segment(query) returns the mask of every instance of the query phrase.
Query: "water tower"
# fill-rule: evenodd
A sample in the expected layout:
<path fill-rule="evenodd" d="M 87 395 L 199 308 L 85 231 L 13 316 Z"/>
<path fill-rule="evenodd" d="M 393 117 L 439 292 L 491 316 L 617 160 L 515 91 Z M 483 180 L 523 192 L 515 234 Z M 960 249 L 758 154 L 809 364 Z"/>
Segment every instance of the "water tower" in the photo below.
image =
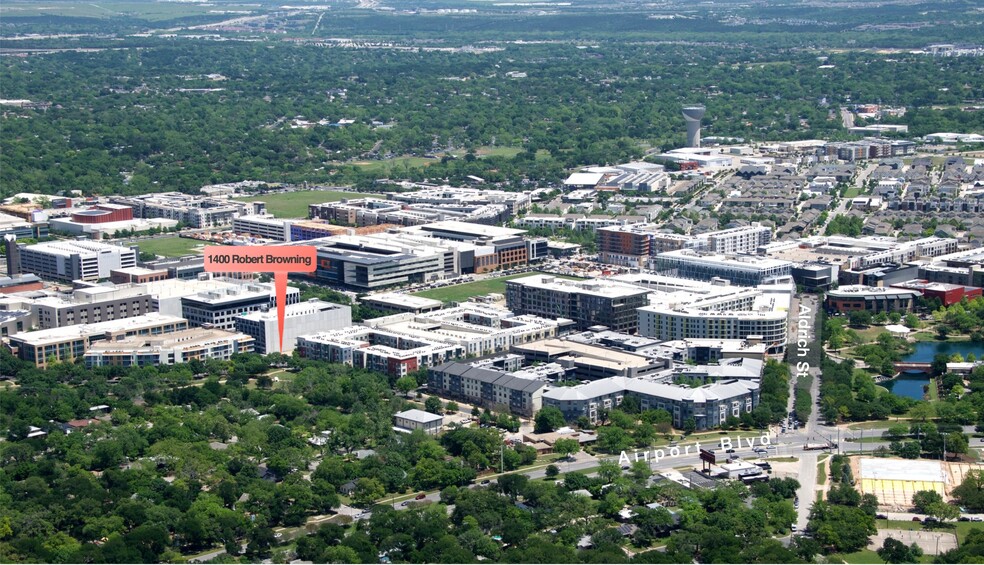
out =
<path fill-rule="evenodd" d="M 687 147 L 691 147 L 700 148 L 700 134 L 701 120 L 705 112 L 705 107 L 700 105 L 694 105 L 692 106 L 687 106 L 683 108 L 683 115 L 686 121 L 687 129 Z"/>

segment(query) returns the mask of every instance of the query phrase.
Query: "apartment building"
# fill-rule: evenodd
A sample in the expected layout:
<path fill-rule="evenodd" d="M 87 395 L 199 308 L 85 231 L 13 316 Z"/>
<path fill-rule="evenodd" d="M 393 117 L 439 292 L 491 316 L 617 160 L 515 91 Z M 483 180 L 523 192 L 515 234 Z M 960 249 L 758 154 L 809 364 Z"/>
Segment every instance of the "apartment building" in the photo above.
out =
<path fill-rule="evenodd" d="M 119 341 L 132 337 L 146 337 L 167 334 L 189 328 L 187 320 L 181 318 L 152 313 L 140 316 L 106 322 L 75 325 L 52 329 L 19 333 L 9 338 L 9 346 L 12 352 L 21 359 L 33 363 L 40 368 L 46 368 L 50 361 L 71 361 L 82 358 L 92 344 L 103 341 L 110 342 Z"/>
<path fill-rule="evenodd" d="M 519 377 L 507 371 L 474 367 L 468 364 L 456 362 L 450 362 L 431 367 L 428 372 L 428 391 L 443 397 L 464 402 L 494 410 L 506 409 L 510 412 L 528 417 L 534 416 L 542 407 L 542 395 L 547 383 L 541 380 Z"/>
<path fill-rule="evenodd" d="M 556 407 L 563 413 L 566 420 L 573 421 L 585 416 L 591 423 L 597 423 L 601 410 L 609 410 L 620 406 L 628 395 L 639 398 L 641 410 L 658 409 L 668 410 L 672 417 L 672 423 L 675 428 L 683 428 L 692 417 L 698 431 L 719 427 L 730 417 L 738 418 L 758 406 L 760 399 L 760 387 L 758 382 L 751 380 L 724 380 L 694 388 L 685 387 L 626 377 L 612 377 L 573 387 L 552 388 L 543 393 L 543 405 Z"/>
<path fill-rule="evenodd" d="M 253 352 L 253 338 L 246 334 L 213 329 L 196 328 L 176 331 L 165 335 L 147 336 L 130 336 L 123 339 L 93 343 L 83 356 L 86 367 L 126 367 L 172 365 L 196 360 L 203 361 L 214 359 L 228 361 L 233 354 Z"/>
<path fill-rule="evenodd" d="M 279 219 L 270 214 L 261 214 L 259 215 L 247 215 L 234 218 L 232 222 L 232 230 L 237 234 L 248 237 L 266 239 L 281 242 L 290 241 L 290 232 L 291 224 L 290 220 Z"/>

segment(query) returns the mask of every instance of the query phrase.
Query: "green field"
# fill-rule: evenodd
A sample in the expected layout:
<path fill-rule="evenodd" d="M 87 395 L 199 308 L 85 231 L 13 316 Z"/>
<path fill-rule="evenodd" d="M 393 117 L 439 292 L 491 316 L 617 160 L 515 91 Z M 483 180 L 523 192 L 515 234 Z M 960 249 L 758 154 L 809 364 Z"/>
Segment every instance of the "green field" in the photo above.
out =
<path fill-rule="evenodd" d="M 339 201 L 345 199 L 372 197 L 380 197 L 382 195 L 351 192 L 310 190 L 284 193 L 261 195 L 251 197 L 237 198 L 236 200 L 248 202 L 257 201 L 265 201 L 268 213 L 280 218 L 306 218 L 308 214 L 308 206 L 312 204 Z"/>
<path fill-rule="evenodd" d="M 479 296 L 491 293 L 505 293 L 507 280 L 540 274 L 550 274 L 538 272 L 531 272 L 488 279 L 441 288 L 426 290 L 413 294 L 417 296 L 439 300 L 447 303 L 452 302 L 463 302 L 474 296 Z M 551 275 L 560 278 L 575 280 L 578 278 L 559 275 Z"/>
<path fill-rule="evenodd" d="M 177 257 L 185 255 L 200 254 L 205 242 L 200 241 L 193 239 L 178 237 L 167 237 L 140 241 L 138 245 L 141 252 L 148 252 L 167 257 Z"/>
<path fill-rule="evenodd" d="M 205 4 L 194 4 L 182 2 L 105 2 L 95 3 L 39 1 L 35 2 L 5 2 L 1 11 L 4 17 L 24 17 L 55 16 L 108 19 L 123 16 L 129 16 L 151 21 L 164 21 L 180 18 L 208 15 L 217 20 L 224 17 L 218 14 L 210 14 L 209 11 L 215 8 Z"/>

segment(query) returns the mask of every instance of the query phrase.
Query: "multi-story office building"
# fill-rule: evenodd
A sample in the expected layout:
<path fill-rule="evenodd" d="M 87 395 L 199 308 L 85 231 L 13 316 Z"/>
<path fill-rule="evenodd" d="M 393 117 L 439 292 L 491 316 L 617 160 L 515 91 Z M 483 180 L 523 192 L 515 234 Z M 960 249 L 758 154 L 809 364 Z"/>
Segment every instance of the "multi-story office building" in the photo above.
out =
<path fill-rule="evenodd" d="M 665 409 L 671 414 L 673 427 L 682 428 L 691 417 L 698 431 L 720 426 L 730 417 L 737 418 L 758 406 L 760 398 L 759 383 L 751 380 L 728 380 L 716 382 L 695 388 L 690 388 L 625 377 L 613 377 L 573 387 L 552 388 L 543 393 L 543 407 L 552 406 L 558 408 L 570 422 L 583 416 L 597 424 L 599 412 L 617 407 L 630 395 L 638 397 L 642 410 Z"/>
<path fill-rule="evenodd" d="M 638 321 L 635 310 L 647 304 L 647 290 L 617 282 L 598 280 L 568 280 L 546 275 L 535 275 L 507 281 L 507 307 L 517 313 L 556 319 L 563 318 L 573 320 L 580 331 L 595 326 L 605 326 L 614 331 L 632 333 L 636 332 Z"/>
<path fill-rule="evenodd" d="M 140 316 L 106 322 L 68 326 L 54 329 L 19 333 L 9 338 L 11 350 L 21 359 L 34 363 L 39 367 L 44 368 L 52 361 L 70 361 L 82 358 L 92 343 L 103 341 L 113 342 L 136 336 L 143 337 L 156 336 L 171 333 L 188 328 L 188 321 L 181 318 L 153 313 Z"/>
<path fill-rule="evenodd" d="M 233 219 L 232 224 L 232 228 L 235 233 L 249 237 L 267 239 L 281 242 L 290 240 L 290 227 L 291 223 L 289 220 L 279 219 L 269 214 L 263 214 L 259 215 L 253 215 L 241 216 Z"/>
<path fill-rule="evenodd" d="M 828 312 L 848 313 L 854 311 L 864 311 L 873 313 L 886 312 L 911 312 L 917 300 L 921 295 L 920 291 L 901 288 L 887 287 L 872 287 L 860 285 L 846 285 L 833 290 L 829 290 L 825 297 L 825 306 Z"/>
<path fill-rule="evenodd" d="M 236 317 L 248 313 L 276 307 L 276 295 L 273 283 L 251 283 L 246 285 L 222 289 L 212 290 L 181 298 L 183 316 L 193 326 L 208 326 L 219 329 L 234 330 Z M 299 300 L 299 290 L 295 287 L 287 287 L 286 305 L 296 304 Z"/>
<path fill-rule="evenodd" d="M 117 340 L 93 343 L 83 357 L 87 367 L 100 367 L 107 366 L 124 367 L 170 365 L 196 360 L 203 361 L 212 359 L 229 360 L 233 354 L 253 352 L 253 338 L 246 334 L 221 330 L 196 328 L 177 331 L 163 335 L 150 337 L 144 336 L 132 336 Z"/>
<path fill-rule="evenodd" d="M 235 320 L 235 329 L 254 338 L 256 351 L 262 354 L 279 352 L 289 355 L 295 350 L 297 336 L 329 330 L 338 330 L 352 325 L 351 306 L 326 302 L 315 299 L 306 302 L 285 306 L 284 335 L 281 341 L 278 331 L 278 320 L 276 308 L 252 312 L 238 316 Z M 279 349 L 282 340 L 283 350 Z"/>
<path fill-rule="evenodd" d="M 724 279 L 741 286 L 755 286 L 780 282 L 791 281 L 792 262 L 749 255 L 728 255 L 684 249 L 658 254 L 656 258 L 655 270 L 663 274 L 685 278 L 708 281 L 717 278 Z"/>
<path fill-rule="evenodd" d="M 508 268 L 544 258 L 548 255 L 546 238 L 523 238 L 524 230 L 483 225 L 479 225 L 457 221 L 443 221 L 402 229 L 400 234 L 425 234 L 440 240 L 470 243 L 476 247 L 474 254 L 474 272 L 480 273 L 499 268 Z"/>
<path fill-rule="evenodd" d="M 511 412 L 529 417 L 533 416 L 542 406 L 542 396 L 546 383 L 541 380 L 520 377 L 506 371 L 474 367 L 465 363 L 451 362 L 432 367 L 428 372 L 428 388 L 430 392 L 448 398 L 495 410 L 507 409 Z"/>
<path fill-rule="evenodd" d="M 317 246 L 318 264 L 315 277 L 329 283 L 347 286 L 351 288 L 367 290 L 438 280 L 456 272 L 454 249 L 432 245 L 410 245 L 395 237 L 359 236 L 337 236 L 311 242 Z"/>
<path fill-rule="evenodd" d="M 109 278 L 112 270 L 136 266 L 137 254 L 134 249 L 90 241 L 72 241 L 62 240 L 28 245 L 17 245 L 16 255 L 18 259 L 15 273 L 33 273 L 43 278 L 68 282 L 77 280 L 88 281 L 96 281 Z M 8 244 L 8 254 L 14 245 Z"/>

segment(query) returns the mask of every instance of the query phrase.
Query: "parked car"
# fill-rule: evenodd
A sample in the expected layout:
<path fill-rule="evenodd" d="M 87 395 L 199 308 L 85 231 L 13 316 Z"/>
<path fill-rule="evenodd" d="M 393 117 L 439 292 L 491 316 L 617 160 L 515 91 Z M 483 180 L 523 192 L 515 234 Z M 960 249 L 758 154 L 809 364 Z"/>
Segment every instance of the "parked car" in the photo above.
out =
<path fill-rule="evenodd" d="M 419 493 L 415 498 L 415 500 L 422 500 L 426 498 L 426 494 L 424 493 Z"/>

